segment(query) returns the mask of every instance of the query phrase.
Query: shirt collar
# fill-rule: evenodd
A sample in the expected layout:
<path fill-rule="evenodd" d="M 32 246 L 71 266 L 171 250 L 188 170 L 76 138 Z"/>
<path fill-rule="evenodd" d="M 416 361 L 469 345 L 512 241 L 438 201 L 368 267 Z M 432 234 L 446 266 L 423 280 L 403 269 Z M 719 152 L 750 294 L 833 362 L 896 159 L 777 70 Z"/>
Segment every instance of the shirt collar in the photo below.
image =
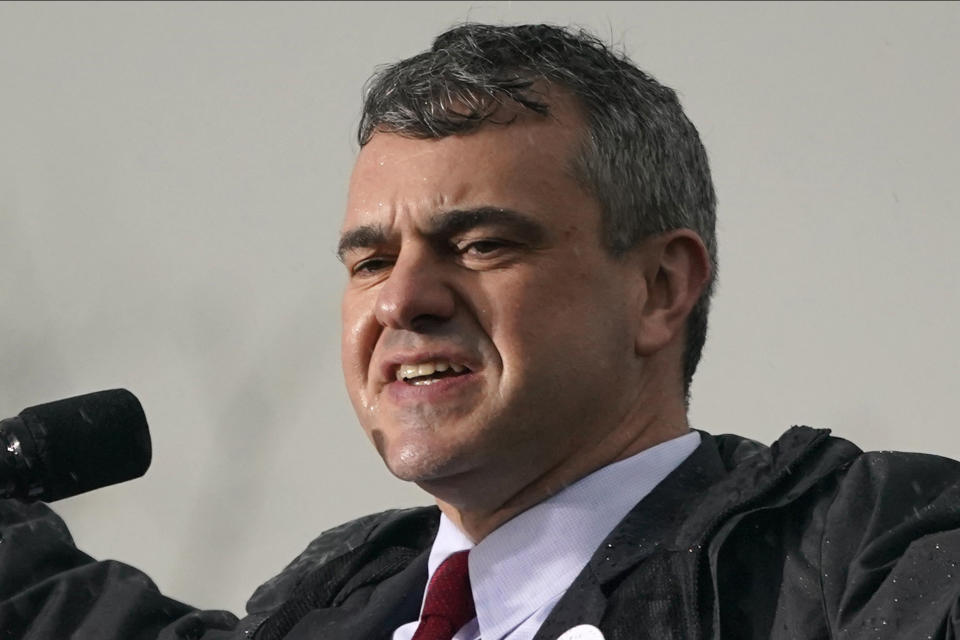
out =
<path fill-rule="evenodd" d="M 506 522 L 476 545 L 443 514 L 428 562 L 429 579 L 447 556 L 458 551 L 472 549 L 469 558 L 470 578 L 481 636 L 485 638 L 502 638 L 542 607 L 557 599 L 572 583 L 604 539 L 634 506 L 696 449 L 700 442 L 699 432 L 692 432 L 665 442 L 596 471 Z"/>

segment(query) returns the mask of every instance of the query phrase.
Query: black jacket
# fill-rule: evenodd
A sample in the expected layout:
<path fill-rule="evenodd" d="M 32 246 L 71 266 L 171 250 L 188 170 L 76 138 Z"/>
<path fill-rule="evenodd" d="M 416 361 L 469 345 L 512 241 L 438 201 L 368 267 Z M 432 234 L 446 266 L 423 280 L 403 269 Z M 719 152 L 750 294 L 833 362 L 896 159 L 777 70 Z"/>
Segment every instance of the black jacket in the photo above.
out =
<path fill-rule="evenodd" d="M 542 626 L 535 640 L 553 640 L 570 627 L 586 623 L 598 626 L 608 640 L 644 638 L 675 639 L 955 638 L 960 625 L 960 463 L 935 456 L 889 452 L 863 454 L 851 443 L 810 428 L 793 428 L 769 448 L 735 436 L 703 436 L 701 446 L 628 514 L 602 545 Z M 416 618 L 426 579 L 426 560 L 440 514 L 433 508 L 386 512 L 347 523 L 320 536 L 280 574 L 259 588 L 248 603 L 248 615 L 239 622 L 226 612 L 200 612 L 162 596 L 144 574 L 117 562 L 96 562 L 75 549 L 63 524 L 44 505 L 0 505 L 0 640 L 230 639 L 345 640 L 387 638 L 398 625 Z"/>

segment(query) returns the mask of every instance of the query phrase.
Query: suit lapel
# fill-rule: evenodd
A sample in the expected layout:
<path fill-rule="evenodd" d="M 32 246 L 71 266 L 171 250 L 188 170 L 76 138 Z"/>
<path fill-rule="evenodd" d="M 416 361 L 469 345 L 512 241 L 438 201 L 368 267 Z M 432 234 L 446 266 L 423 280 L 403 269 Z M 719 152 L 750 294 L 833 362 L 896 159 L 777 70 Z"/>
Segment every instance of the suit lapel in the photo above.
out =
<path fill-rule="evenodd" d="M 604 541 L 545 622 L 534 640 L 553 640 L 578 623 L 599 626 L 607 640 L 631 639 L 641 637 L 684 640 L 701 637 L 714 626 L 712 600 L 714 587 L 705 564 L 712 556 L 706 547 L 708 535 L 726 518 L 745 508 L 751 498 L 773 489 L 802 457 L 826 440 L 829 432 L 795 427 L 770 448 L 738 438 L 714 437 L 703 433 L 701 444 L 682 464 L 632 509 Z"/>
<path fill-rule="evenodd" d="M 605 614 L 610 606 L 609 597 L 626 576 L 636 571 L 643 562 L 666 547 L 674 548 L 679 531 L 688 513 L 685 507 L 691 500 L 691 496 L 700 496 L 724 474 L 725 470 L 714 442 L 710 436 L 704 435 L 701 445 L 673 472 L 658 485 L 629 512 L 604 541 L 555 607 L 536 635 L 533 640 L 554 640 L 567 630 L 580 624 L 589 624 L 599 627 L 608 639 L 618 637 L 636 637 L 637 628 L 630 630 L 634 635 L 623 636 L 623 629 L 609 627 L 617 622 L 606 620 Z"/>

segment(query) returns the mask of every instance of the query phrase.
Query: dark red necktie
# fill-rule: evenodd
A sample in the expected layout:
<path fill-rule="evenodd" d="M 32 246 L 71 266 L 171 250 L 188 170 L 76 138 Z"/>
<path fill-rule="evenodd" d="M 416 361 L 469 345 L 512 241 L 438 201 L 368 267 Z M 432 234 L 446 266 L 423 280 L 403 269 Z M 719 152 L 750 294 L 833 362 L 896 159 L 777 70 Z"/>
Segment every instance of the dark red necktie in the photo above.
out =
<path fill-rule="evenodd" d="M 476 616 L 469 578 L 468 559 L 468 551 L 461 551 L 451 555 L 437 568 L 429 583 L 419 625 L 411 640 L 450 640 L 456 632 Z"/>

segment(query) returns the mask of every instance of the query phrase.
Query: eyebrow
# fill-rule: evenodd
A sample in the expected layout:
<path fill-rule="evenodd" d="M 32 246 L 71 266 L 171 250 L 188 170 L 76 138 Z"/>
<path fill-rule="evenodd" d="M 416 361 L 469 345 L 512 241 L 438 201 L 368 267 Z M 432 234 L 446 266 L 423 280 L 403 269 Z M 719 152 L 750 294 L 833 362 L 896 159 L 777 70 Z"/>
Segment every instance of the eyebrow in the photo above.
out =
<path fill-rule="evenodd" d="M 442 212 L 433 215 L 429 218 L 428 229 L 428 235 L 447 237 L 468 231 L 477 227 L 501 225 L 510 227 L 528 240 L 536 242 L 541 241 L 545 233 L 544 227 L 529 216 L 514 210 L 498 207 L 483 206 L 469 209 L 459 209 Z"/>
<path fill-rule="evenodd" d="M 469 209 L 456 209 L 437 213 L 430 216 L 427 223 L 426 235 L 434 237 L 449 237 L 482 226 L 507 225 L 531 243 L 541 243 L 546 233 L 545 227 L 529 216 L 517 211 L 499 207 L 483 206 Z M 388 244 L 389 237 L 385 228 L 378 225 L 363 225 L 343 232 L 339 241 L 337 251 L 338 258 L 343 261 L 345 254 L 351 251 Z"/>
<path fill-rule="evenodd" d="M 365 225 L 348 230 L 341 234 L 337 249 L 337 257 L 342 263 L 346 253 L 359 249 L 383 245 L 387 243 L 388 236 L 384 228 L 378 225 Z"/>

